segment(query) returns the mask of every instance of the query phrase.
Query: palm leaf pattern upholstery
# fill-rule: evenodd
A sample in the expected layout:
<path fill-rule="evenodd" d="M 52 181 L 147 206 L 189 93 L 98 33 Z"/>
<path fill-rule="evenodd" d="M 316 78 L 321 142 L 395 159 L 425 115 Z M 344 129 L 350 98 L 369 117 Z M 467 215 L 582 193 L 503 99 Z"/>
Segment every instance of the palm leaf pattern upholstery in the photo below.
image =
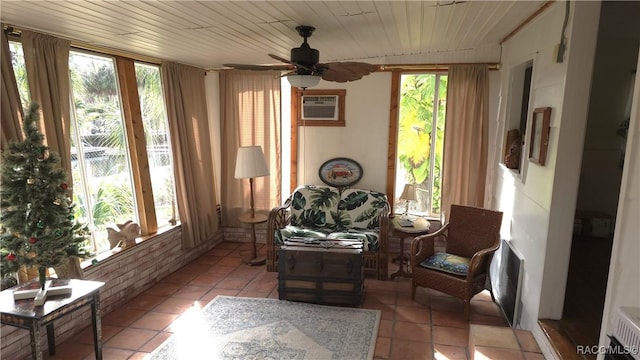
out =
<path fill-rule="evenodd" d="M 267 267 L 269 271 L 275 271 L 275 247 L 282 245 L 285 239 L 295 237 L 321 239 L 325 238 L 334 239 L 357 239 L 362 241 L 365 259 L 369 259 L 372 266 L 369 271 L 375 274 L 380 279 L 386 279 L 386 244 L 388 221 L 387 219 L 390 207 L 385 194 L 377 191 L 361 189 L 340 189 L 324 185 L 304 185 L 295 189 L 284 205 L 273 209 L 270 214 L 269 229 L 267 241 L 268 249 L 268 262 Z M 384 225 L 380 223 L 383 216 L 385 217 Z M 277 221 L 278 217 L 284 221 Z"/>

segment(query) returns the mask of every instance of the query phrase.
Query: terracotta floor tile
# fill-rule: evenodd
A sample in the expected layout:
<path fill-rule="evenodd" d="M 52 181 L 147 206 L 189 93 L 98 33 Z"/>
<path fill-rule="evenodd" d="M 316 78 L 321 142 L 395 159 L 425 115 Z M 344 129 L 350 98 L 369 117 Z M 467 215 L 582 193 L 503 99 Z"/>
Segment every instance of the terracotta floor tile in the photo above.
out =
<path fill-rule="evenodd" d="M 207 255 L 219 256 L 220 257 L 225 257 L 234 251 L 237 247 L 233 248 L 229 248 L 217 246 L 207 252 Z"/>
<path fill-rule="evenodd" d="M 441 326 L 433 326 L 432 329 L 433 339 L 433 343 L 436 344 L 450 345 L 455 346 L 464 347 L 468 346 L 469 336 L 469 329 L 464 329 Z"/>
<path fill-rule="evenodd" d="M 107 325 L 103 323 L 101 327 L 101 336 L 102 344 L 108 340 L 120 331 L 126 327 Z M 84 344 L 94 344 L 93 337 L 93 330 L 92 326 L 87 326 L 81 333 L 76 336 L 74 341 Z"/>
<path fill-rule="evenodd" d="M 180 299 L 197 300 L 199 299 L 210 290 L 210 286 L 186 285 L 179 290 L 170 297 Z"/>
<path fill-rule="evenodd" d="M 226 257 L 222 259 L 221 259 L 218 264 L 224 266 L 238 266 L 242 264 L 243 264 L 242 258 L 240 257 Z"/>
<path fill-rule="evenodd" d="M 393 326 L 394 322 L 390 320 L 381 320 L 379 325 L 378 332 L 378 337 L 391 337 L 393 334 Z"/>
<path fill-rule="evenodd" d="M 378 336 L 376 343 L 374 354 L 374 359 L 389 359 L 391 347 L 391 338 L 387 337 L 382 337 Z"/>
<path fill-rule="evenodd" d="M 404 340 L 392 339 L 391 359 L 396 360 L 432 360 L 433 358 L 432 347 L 431 343 L 419 342 Z"/>
<path fill-rule="evenodd" d="M 139 319 L 130 325 L 130 328 L 136 328 L 152 330 L 160 331 L 168 327 L 179 315 L 174 314 L 170 314 L 158 312 L 152 311 L 154 312 L 149 312 Z"/>
<path fill-rule="evenodd" d="M 44 345 L 43 356 L 44 359 L 67 360 L 80 360 L 89 355 L 94 353 L 94 349 L 93 345 L 79 343 L 75 343 L 68 341 L 62 346 L 56 346 L 56 351 L 55 355 L 49 355 L 46 345 Z"/>
<path fill-rule="evenodd" d="M 185 284 L 189 282 L 199 275 L 199 274 L 191 272 L 180 270 L 178 270 L 160 281 L 162 282 L 167 283 Z"/>
<path fill-rule="evenodd" d="M 149 295 L 145 293 L 137 296 L 125 305 L 128 309 L 148 310 L 147 311 L 152 309 L 160 303 L 165 300 L 165 296 L 159 296 Z"/>
<path fill-rule="evenodd" d="M 217 264 L 216 266 L 211 267 L 208 271 L 208 273 L 215 274 L 223 276 L 226 276 L 234 271 L 237 267 L 235 266 L 225 266 L 221 264 Z"/>
<path fill-rule="evenodd" d="M 422 324 L 400 321 L 396 321 L 394 326 L 393 335 L 393 339 L 398 339 L 415 341 L 424 342 L 431 342 L 431 329 L 430 325 L 426 324 Z"/>
<path fill-rule="evenodd" d="M 176 283 L 172 283 L 160 282 L 144 292 L 147 295 L 161 296 L 163 297 L 170 296 L 179 290 L 182 286 Z"/>
<path fill-rule="evenodd" d="M 143 360 L 148 358 L 149 353 L 145 352 L 139 352 L 141 351 L 137 352 L 136 352 L 127 359 L 128 360 Z"/>
<path fill-rule="evenodd" d="M 474 360 L 524 360 L 524 357 L 521 351 L 512 350 L 508 349 L 492 348 L 488 347 L 476 347 L 475 351 Z"/>
<path fill-rule="evenodd" d="M 103 347 L 102 353 L 103 359 L 124 360 L 128 360 L 135 352 L 131 350 L 120 349 L 107 347 Z M 82 359 L 86 360 L 95 360 L 95 354 L 90 354 Z"/>
<path fill-rule="evenodd" d="M 212 273 L 204 272 L 206 273 L 202 273 L 189 282 L 188 285 L 203 286 L 215 286 L 219 282 L 224 279 L 224 275 Z"/>
<path fill-rule="evenodd" d="M 396 320 L 403 321 L 418 323 L 430 323 L 430 313 L 429 309 L 424 307 L 418 306 L 396 306 Z"/>
<path fill-rule="evenodd" d="M 206 265 L 210 266 L 216 264 L 225 257 L 212 255 L 204 254 L 194 261 L 194 263 L 202 265 Z"/>
<path fill-rule="evenodd" d="M 128 328 L 121 331 L 108 341 L 104 343 L 103 349 L 107 347 L 131 350 L 137 350 L 146 344 L 151 339 L 158 334 L 158 331 L 144 329 Z"/>
<path fill-rule="evenodd" d="M 137 309 L 133 309 L 129 308 L 126 305 L 109 313 L 103 316 L 101 321 L 102 325 L 111 325 L 115 326 L 126 327 L 142 316 L 146 313 L 146 311 Z"/>
<path fill-rule="evenodd" d="M 207 264 L 200 264 L 193 262 L 183 266 L 184 267 L 180 269 L 180 271 L 184 271 L 190 273 L 200 274 L 208 271 L 212 266 Z"/>
<path fill-rule="evenodd" d="M 226 289 L 222 289 L 214 288 L 205 294 L 200 300 L 200 301 L 205 303 L 205 304 L 212 300 L 217 296 L 219 295 L 232 296 L 237 296 L 239 292 L 239 290 Z"/>
<path fill-rule="evenodd" d="M 365 297 L 377 300 L 382 303 L 386 304 L 395 305 L 396 303 L 396 293 L 382 290 L 366 290 L 365 293 Z"/>
<path fill-rule="evenodd" d="M 431 312 L 431 323 L 434 325 L 463 328 L 469 328 L 469 322 L 464 318 L 464 313 L 444 312 L 433 310 Z"/>
<path fill-rule="evenodd" d="M 165 313 L 179 315 L 191 308 L 194 304 L 195 300 L 170 297 L 163 302 L 158 305 L 154 308 L 153 312 Z"/>
<path fill-rule="evenodd" d="M 467 348 L 465 347 L 449 346 L 451 345 L 434 344 L 434 360 L 468 360 Z"/>
<path fill-rule="evenodd" d="M 227 277 L 217 283 L 215 287 L 218 288 L 225 289 L 242 290 L 250 281 L 249 279 L 235 278 L 229 278 Z"/>
<path fill-rule="evenodd" d="M 140 348 L 139 347 L 139 351 L 144 352 L 148 352 L 148 353 L 152 352 L 166 341 L 173 334 L 170 332 L 160 332 L 156 335 L 146 343 Z"/>

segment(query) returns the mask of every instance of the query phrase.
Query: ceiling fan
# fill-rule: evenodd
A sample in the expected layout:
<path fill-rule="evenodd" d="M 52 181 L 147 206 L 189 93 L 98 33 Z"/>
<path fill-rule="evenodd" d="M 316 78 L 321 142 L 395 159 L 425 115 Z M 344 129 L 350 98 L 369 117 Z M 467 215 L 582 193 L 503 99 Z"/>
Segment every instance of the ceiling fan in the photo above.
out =
<path fill-rule="evenodd" d="M 314 85 L 319 81 L 320 77 L 326 81 L 341 82 L 345 82 L 357 80 L 379 69 L 380 66 L 361 62 L 339 62 L 319 63 L 319 50 L 310 47 L 307 40 L 316 28 L 302 25 L 295 28 L 299 35 L 305 40 L 299 47 L 291 49 L 290 61 L 274 54 L 267 54 L 272 58 L 287 64 L 285 65 L 258 65 L 236 64 L 222 64 L 226 67 L 242 70 L 289 70 L 290 72 L 284 75 L 288 77 L 290 81 L 297 76 L 299 80 L 305 76 L 312 76 L 318 78 Z"/>

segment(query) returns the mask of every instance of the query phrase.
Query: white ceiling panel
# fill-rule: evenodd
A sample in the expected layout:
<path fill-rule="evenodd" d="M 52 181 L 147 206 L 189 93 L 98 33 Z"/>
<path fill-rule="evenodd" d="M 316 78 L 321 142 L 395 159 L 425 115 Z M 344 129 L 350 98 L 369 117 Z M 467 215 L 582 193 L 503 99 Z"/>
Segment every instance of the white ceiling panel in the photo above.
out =
<path fill-rule="evenodd" d="M 321 62 L 352 60 L 381 64 L 405 64 L 471 62 L 500 62 L 500 41 L 526 19 L 544 5 L 546 1 L 191 1 L 148 1 L 128 0 L 90 1 L 68 0 L 53 1 L 13 0 L 0 0 L 0 18 L 3 24 L 42 32 L 66 38 L 81 44 L 85 43 L 164 60 L 188 64 L 207 69 L 219 69 L 224 63 L 267 64 L 276 63 L 267 54 L 271 53 L 288 59 L 290 49 L 301 45 L 302 39 L 295 30 L 296 25 L 310 25 L 317 28 L 308 41 L 311 46 L 319 50 Z"/>

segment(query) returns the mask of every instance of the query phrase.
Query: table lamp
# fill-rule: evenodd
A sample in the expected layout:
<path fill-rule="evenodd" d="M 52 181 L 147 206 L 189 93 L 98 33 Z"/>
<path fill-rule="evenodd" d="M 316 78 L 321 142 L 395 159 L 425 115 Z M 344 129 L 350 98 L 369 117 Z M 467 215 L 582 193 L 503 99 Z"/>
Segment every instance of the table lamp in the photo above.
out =
<path fill-rule="evenodd" d="M 399 198 L 399 199 L 407 201 L 406 202 L 405 211 L 403 215 L 403 218 L 407 219 L 408 215 L 408 210 L 410 200 L 411 201 L 417 200 L 416 195 L 416 185 L 414 184 L 405 184 L 404 187 L 403 191 Z"/>
<path fill-rule="evenodd" d="M 251 224 L 252 230 L 252 251 L 251 258 L 246 261 L 249 265 L 259 265 L 265 262 L 265 259 L 257 258 L 255 224 L 263 222 L 267 220 L 266 216 L 262 214 L 256 214 L 254 204 L 254 178 L 261 177 L 269 175 L 269 171 L 262 150 L 261 146 L 246 146 L 238 148 L 235 171 L 235 179 L 242 179 L 249 178 L 250 187 L 250 211 L 240 216 L 240 221 L 246 223 Z"/>

